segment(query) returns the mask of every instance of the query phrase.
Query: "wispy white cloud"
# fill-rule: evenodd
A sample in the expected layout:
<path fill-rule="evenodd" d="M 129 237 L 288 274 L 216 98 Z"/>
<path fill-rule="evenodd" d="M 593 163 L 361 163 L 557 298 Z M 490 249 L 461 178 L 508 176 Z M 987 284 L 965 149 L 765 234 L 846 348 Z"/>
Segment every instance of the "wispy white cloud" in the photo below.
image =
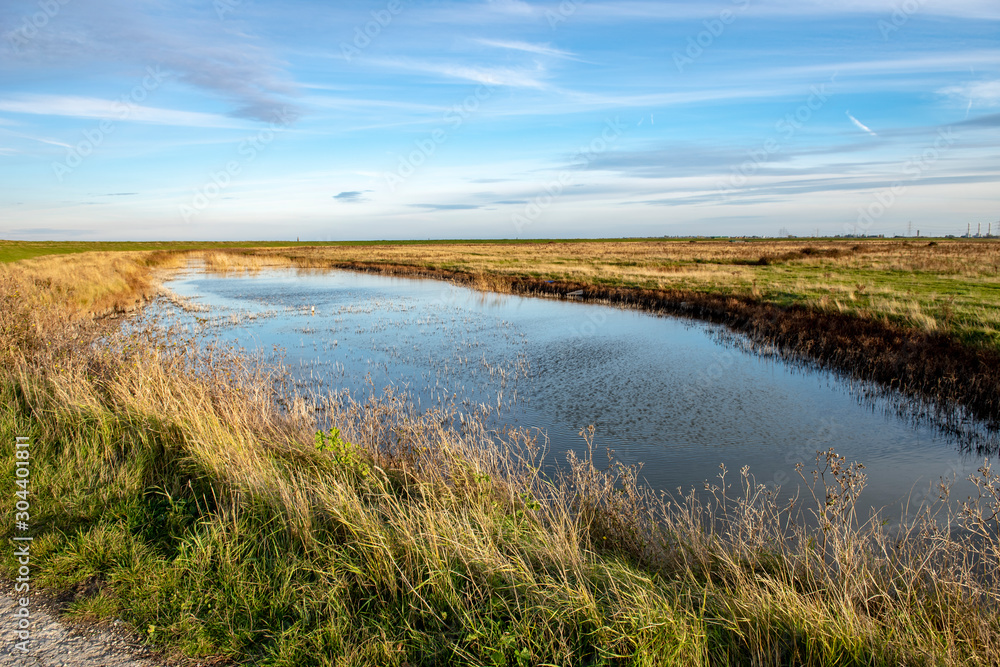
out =
<path fill-rule="evenodd" d="M 735 12 L 744 9 L 756 16 L 773 17 L 777 16 L 798 17 L 849 15 L 883 15 L 890 19 L 893 13 L 899 10 L 899 0 L 842 0 L 835 2 L 823 0 L 740 0 L 733 3 L 730 9 Z M 588 3 L 573 15 L 575 20 L 622 21 L 640 19 L 667 20 L 706 17 L 719 14 L 720 8 L 711 8 L 701 3 L 694 3 L 681 0 L 638 1 Z M 992 0 L 921 0 L 917 11 L 922 14 L 970 19 L 1000 19 L 1000 7 Z"/>
<path fill-rule="evenodd" d="M 823 0 L 764 0 L 762 7 L 765 11 L 793 15 L 826 14 L 881 14 L 890 15 L 901 10 L 899 0 L 840 0 L 834 3 Z M 917 12 L 929 15 L 963 18 L 976 18 L 995 19 L 1000 18 L 1000 7 L 992 0 L 921 0 L 917 5 Z"/>
<path fill-rule="evenodd" d="M 491 13 L 495 13 L 519 16 L 532 16 L 539 13 L 540 8 L 522 0 L 487 0 L 485 5 Z"/>
<path fill-rule="evenodd" d="M 847 110 L 845 113 L 855 126 L 873 136 L 878 136 L 875 132 L 861 122 Z"/>
<path fill-rule="evenodd" d="M 547 31 L 549 27 L 546 15 L 554 11 L 558 12 L 559 0 L 553 2 L 546 0 L 527 2 L 520 0 L 445 0 L 433 2 L 405 2 L 405 20 L 424 26 L 435 26 L 436 30 L 453 31 L 457 29 L 468 28 L 482 34 L 484 27 L 488 29 L 499 26 L 512 27 L 519 30 L 532 24 L 544 26 Z M 358 7 L 362 11 L 347 12 L 342 20 L 362 25 L 371 19 L 368 11 Z M 587 3 L 591 0 L 576 0 L 580 4 Z"/>
<path fill-rule="evenodd" d="M 858 75 L 904 74 L 908 73 L 919 74 L 933 72 L 948 72 L 962 70 L 977 66 L 993 68 L 1000 59 L 1000 49 L 983 49 L 899 58 L 829 62 L 791 67 L 769 68 L 748 74 L 759 78 L 792 77 L 808 77 L 833 72 L 843 75 L 851 74 Z"/>
<path fill-rule="evenodd" d="M 1000 105 L 1000 80 L 991 80 L 966 83 L 947 87 L 940 90 L 939 94 L 959 100 L 968 102 L 969 107 L 981 105 L 991 107 Z"/>
<path fill-rule="evenodd" d="M 581 61 L 578 55 L 571 52 L 555 48 L 547 44 L 539 44 L 520 41 L 515 41 L 484 39 L 475 39 L 477 43 L 493 47 L 518 51 L 553 57 Z"/>
<path fill-rule="evenodd" d="M 5 129 L 0 131 L 8 135 L 26 139 L 37 142 L 69 149 L 72 148 L 69 144 L 45 137 L 40 137 Z"/>
<path fill-rule="evenodd" d="M 493 86 L 542 89 L 549 86 L 541 77 L 545 74 L 546 69 L 539 64 L 533 69 L 479 66 L 451 63 L 438 63 L 406 59 L 375 59 L 367 61 L 374 65 L 389 69 L 418 72 L 436 75 L 449 79 L 458 79 Z"/>
<path fill-rule="evenodd" d="M 552 113 L 566 113 L 575 110 L 621 108 L 638 108 L 663 107 L 711 102 L 733 101 L 747 99 L 774 99 L 786 97 L 802 96 L 801 87 L 784 85 L 764 86 L 750 85 L 752 86 L 713 86 L 698 90 L 642 93 L 630 95 L 619 95 L 569 90 L 559 90 L 565 98 Z M 541 111 L 541 108 L 532 108 L 531 112 Z"/>
<path fill-rule="evenodd" d="M 31 227 L 27 228 L 20 228 L 7 230 L 16 237 L 27 236 L 35 237 L 39 236 L 43 236 L 48 238 L 57 239 L 69 236 L 79 236 L 92 234 L 95 230 L 87 229 L 57 228 L 42 227 Z"/>
<path fill-rule="evenodd" d="M 342 92 L 355 89 L 349 86 L 312 82 L 304 82 L 299 84 L 299 87 L 306 90 L 317 90 Z M 328 52 L 321 55 L 327 58 L 332 57 Z M 316 55 L 310 54 L 311 57 L 317 57 Z"/>
<path fill-rule="evenodd" d="M 224 116 L 209 113 L 185 111 L 135 105 L 128 105 L 120 101 L 86 97 L 39 94 L 25 94 L 0 100 L 0 111 L 15 113 L 82 118 L 104 119 L 166 125 L 197 127 L 238 129 L 253 127 L 246 123 Z"/>
<path fill-rule="evenodd" d="M 302 98 L 301 103 L 307 107 L 316 107 L 324 109 L 350 109 L 356 111 L 360 109 L 387 109 L 439 114 L 445 111 L 447 107 L 440 105 L 433 105 L 416 102 L 412 102 L 401 100 L 387 100 L 368 98 L 341 97 L 326 95 L 316 95 Z"/>

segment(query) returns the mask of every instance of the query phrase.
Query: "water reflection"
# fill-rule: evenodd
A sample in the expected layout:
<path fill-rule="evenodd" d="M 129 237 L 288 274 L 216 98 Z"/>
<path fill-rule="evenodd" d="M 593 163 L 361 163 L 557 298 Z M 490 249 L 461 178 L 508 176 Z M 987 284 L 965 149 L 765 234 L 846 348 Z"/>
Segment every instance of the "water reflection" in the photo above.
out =
<path fill-rule="evenodd" d="M 908 496 L 922 497 L 939 477 L 964 477 L 974 472 L 984 459 L 963 446 L 969 443 L 926 420 L 903 419 L 884 396 L 860 393 L 848 380 L 750 348 L 717 326 L 595 305 L 483 293 L 436 281 L 395 278 L 365 274 L 285 269 L 219 276 L 192 269 L 167 283 L 182 300 L 158 305 L 202 337 L 264 351 L 280 348 L 301 389 L 306 392 L 349 391 L 357 395 L 391 386 L 406 392 L 421 407 L 453 405 L 462 410 L 480 409 L 500 423 L 544 429 L 557 460 L 569 449 L 581 449 L 580 429 L 595 424 L 597 447 L 612 449 L 619 460 L 642 464 L 642 476 L 657 489 L 684 490 L 716 478 L 721 463 L 734 472 L 747 464 L 759 482 L 789 487 L 796 481 L 794 463 L 812 461 L 816 451 L 835 447 L 843 456 L 865 463 L 870 485 L 862 498 L 873 507 L 898 507 Z M 968 485 L 958 485 L 956 495 L 967 495 Z"/>

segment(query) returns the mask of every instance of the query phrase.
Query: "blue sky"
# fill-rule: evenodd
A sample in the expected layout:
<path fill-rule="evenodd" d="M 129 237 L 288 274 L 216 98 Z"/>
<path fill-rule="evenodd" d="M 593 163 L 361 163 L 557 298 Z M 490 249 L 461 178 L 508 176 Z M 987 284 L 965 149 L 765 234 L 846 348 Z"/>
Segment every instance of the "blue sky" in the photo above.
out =
<path fill-rule="evenodd" d="M 741 234 L 960 234 L 1000 218 L 1000 4 L 993 0 L 720 0 L 716 2 L 553 0 L 318 2 L 307 0 L 6 0 L 0 7 L 0 239 L 313 239 L 594 237 Z"/>

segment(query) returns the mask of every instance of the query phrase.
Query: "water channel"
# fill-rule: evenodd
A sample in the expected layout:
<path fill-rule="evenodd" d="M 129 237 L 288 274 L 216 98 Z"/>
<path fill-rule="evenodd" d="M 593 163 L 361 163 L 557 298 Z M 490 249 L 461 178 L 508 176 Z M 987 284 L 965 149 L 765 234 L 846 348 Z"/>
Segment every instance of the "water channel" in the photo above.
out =
<path fill-rule="evenodd" d="M 984 458 L 933 423 L 900 416 L 889 401 L 865 398 L 857 386 L 837 375 L 749 350 L 720 326 L 579 302 L 484 293 L 433 280 L 396 278 L 351 272 L 272 269 L 244 273 L 210 274 L 194 266 L 173 276 L 165 286 L 188 301 L 188 311 L 162 302 L 156 307 L 205 340 L 270 354 L 276 349 L 305 393 L 347 390 L 360 397 L 392 385 L 422 407 L 490 405 L 505 424 L 544 430 L 554 461 L 564 460 L 565 451 L 585 447 L 578 431 L 591 424 L 596 426 L 595 447 L 613 449 L 620 461 L 643 464 L 641 474 L 652 487 L 677 492 L 715 480 L 721 463 L 734 473 L 747 464 L 758 481 L 795 487 L 795 462 L 812 463 L 816 451 L 833 447 L 850 461 L 864 462 L 869 481 L 863 500 L 895 517 L 907 498 L 920 498 L 937 479 L 957 477 L 956 496 L 970 488 L 960 482 L 982 464 Z"/>

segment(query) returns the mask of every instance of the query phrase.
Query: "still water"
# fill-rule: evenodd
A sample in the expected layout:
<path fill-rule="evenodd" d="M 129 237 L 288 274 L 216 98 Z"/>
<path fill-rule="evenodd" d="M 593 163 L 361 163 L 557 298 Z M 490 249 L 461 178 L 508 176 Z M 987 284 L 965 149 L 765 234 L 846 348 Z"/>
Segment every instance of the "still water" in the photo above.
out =
<path fill-rule="evenodd" d="M 585 448 L 580 429 L 596 425 L 595 447 L 612 449 L 620 461 L 643 464 L 642 475 L 651 486 L 675 492 L 716 480 L 720 464 L 726 464 L 733 482 L 746 464 L 759 482 L 794 487 L 796 462 L 811 463 L 816 451 L 834 447 L 850 461 L 863 462 L 870 481 L 862 500 L 894 517 L 907 497 L 919 498 L 939 477 L 964 479 L 983 463 L 982 455 L 964 452 L 955 439 L 932 424 L 901 418 L 881 400 L 861 400 L 857 389 L 833 374 L 792 364 L 745 349 L 714 325 L 577 302 L 481 293 L 438 281 L 394 278 L 347 272 L 280 269 L 220 276 L 193 268 L 175 275 L 165 286 L 206 311 L 186 313 L 164 302 L 158 305 L 209 342 L 235 344 L 249 351 L 279 352 L 304 392 L 350 391 L 361 397 L 389 386 L 406 391 L 420 407 L 490 405 L 505 424 L 543 429 L 555 460 L 563 460 L 566 450 Z M 954 490 L 964 498 L 969 486 L 960 484 Z"/>

